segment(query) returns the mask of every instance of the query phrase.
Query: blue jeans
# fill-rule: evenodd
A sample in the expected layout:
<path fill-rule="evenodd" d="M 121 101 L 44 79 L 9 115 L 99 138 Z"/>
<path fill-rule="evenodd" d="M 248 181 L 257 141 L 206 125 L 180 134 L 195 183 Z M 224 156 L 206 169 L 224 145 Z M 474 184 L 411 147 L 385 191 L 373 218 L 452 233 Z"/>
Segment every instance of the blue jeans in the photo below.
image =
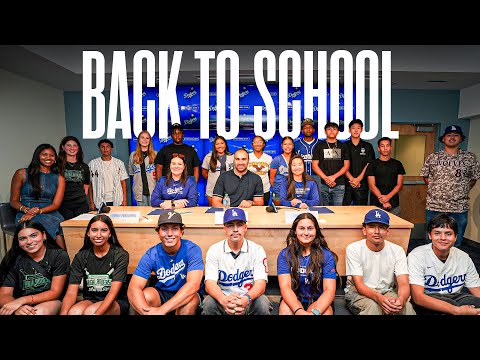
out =
<path fill-rule="evenodd" d="M 138 206 L 151 206 L 150 196 L 142 195 L 142 201 L 137 201 L 136 204 Z"/>
<path fill-rule="evenodd" d="M 444 213 L 453 218 L 454 218 L 457 223 L 458 227 L 458 233 L 456 241 L 454 245 L 456 247 L 460 247 L 461 243 L 462 243 L 468 220 L 468 211 L 460 213 L 444 212 L 432 211 L 427 209 L 426 214 L 427 240 L 429 240 L 428 235 L 428 224 L 431 219 L 435 216 L 439 214 L 443 214 Z"/>
<path fill-rule="evenodd" d="M 321 185 L 321 189 L 322 205 L 325 206 L 342 206 L 343 204 L 343 199 L 345 191 L 345 185 L 336 185 L 335 187 L 331 188 L 327 185 L 323 184 Z"/>
<path fill-rule="evenodd" d="M 319 198 L 320 202 L 319 206 L 320 205 L 321 206 L 326 205 L 323 202 L 321 190 L 322 184 L 321 179 L 318 175 L 314 174 L 313 173 L 312 177 L 315 181 L 317 185 Z"/>

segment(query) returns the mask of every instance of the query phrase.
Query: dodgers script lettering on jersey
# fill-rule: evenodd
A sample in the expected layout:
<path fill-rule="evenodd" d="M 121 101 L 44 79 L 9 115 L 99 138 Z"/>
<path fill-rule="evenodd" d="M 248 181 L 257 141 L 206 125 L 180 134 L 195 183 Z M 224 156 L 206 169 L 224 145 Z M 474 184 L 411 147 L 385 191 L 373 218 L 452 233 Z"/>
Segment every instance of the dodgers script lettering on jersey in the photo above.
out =
<path fill-rule="evenodd" d="M 220 285 L 225 286 L 233 286 L 242 287 L 245 282 L 252 282 L 254 277 L 253 276 L 253 270 L 247 270 L 240 272 L 237 268 L 237 272 L 233 274 L 230 274 L 222 270 L 219 270 L 219 279 L 218 281 Z"/>
<path fill-rule="evenodd" d="M 436 292 L 446 291 L 451 294 L 455 288 L 462 287 L 465 285 L 466 274 L 461 275 L 447 276 L 444 274 L 442 278 L 438 279 L 436 276 L 430 275 L 425 275 L 425 288 L 427 292 L 435 293 Z"/>
<path fill-rule="evenodd" d="M 176 275 L 184 270 L 186 265 L 185 264 L 183 259 L 178 262 L 172 264 L 171 268 L 167 269 L 166 268 L 162 268 L 158 269 L 156 273 L 158 281 L 162 283 L 164 283 L 169 280 L 174 279 Z"/>
<path fill-rule="evenodd" d="M 284 50 L 278 56 L 270 50 L 259 50 L 253 58 L 255 83 L 264 104 L 254 107 L 254 133 L 267 139 L 273 138 L 277 129 L 282 137 L 287 136 L 298 139 L 301 129 L 301 108 L 305 117 L 314 118 L 314 98 L 318 99 L 317 112 L 318 128 L 323 128 L 327 121 L 327 78 L 330 88 L 330 122 L 340 123 L 340 98 L 344 101 L 344 118 L 346 122 L 353 118 L 354 106 L 357 119 L 365 119 L 365 109 L 369 107 L 368 126 L 362 134 L 362 139 L 369 140 L 375 138 L 379 131 L 380 117 L 382 122 L 382 136 L 398 139 L 398 131 L 391 131 L 391 51 L 381 51 L 381 62 L 377 53 L 366 49 L 358 52 L 355 57 L 347 50 L 337 50 L 332 53 L 327 67 L 327 51 L 304 51 L 303 56 L 295 50 Z M 97 139 L 102 137 L 115 138 L 116 131 L 120 130 L 124 139 L 131 139 L 133 135 L 137 136 L 143 129 L 143 110 L 146 109 L 146 128 L 153 137 L 156 132 L 155 100 L 148 100 L 146 106 L 142 104 L 144 70 L 146 75 L 146 86 L 152 88 L 158 87 L 158 139 L 168 138 L 169 123 L 181 123 L 180 119 L 176 88 L 184 51 L 174 51 L 169 63 L 169 51 L 159 51 L 155 56 L 151 51 L 142 50 L 135 53 L 133 60 L 133 104 L 129 104 L 126 51 L 115 51 L 111 54 L 104 54 L 98 51 L 83 51 L 83 138 L 88 139 Z M 200 81 L 200 139 L 208 139 L 210 128 L 210 112 L 209 96 L 211 61 L 216 61 L 216 132 L 228 140 L 237 138 L 240 128 L 239 100 L 245 94 L 240 92 L 240 57 L 234 50 L 224 50 L 217 53 L 213 51 L 193 51 L 199 67 Z M 105 88 L 105 55 L 111 60 L 112 68 L 110 88 Z M 278 113 L 266 84 L 278 82 Z M 304 88 L 304 103 L 288 91 L 289 86 Z M 227 86 L 230 90 L 229 107 L 230 114 L 228 132 L 227 127 Z M 338 140 L 348 139 L 348 127 L 337 135 Z M 369 105 L 365 105 L 366 81 L 368 79 Z M 108 111 L 104 92 L 110 90 Z M 133 109 L 133 133 L 130 110 Z M 344 88 L 344 93 L 340 94 L 340 83 Z M 356 100 L 354 104 L 354 75 Z M 262 123 L 266 116 L 266 130 Z M 292 112 L 291 119 L 288 114 L 291 107 Z M 366 68 L 368 62 L 368 74 Z"/>

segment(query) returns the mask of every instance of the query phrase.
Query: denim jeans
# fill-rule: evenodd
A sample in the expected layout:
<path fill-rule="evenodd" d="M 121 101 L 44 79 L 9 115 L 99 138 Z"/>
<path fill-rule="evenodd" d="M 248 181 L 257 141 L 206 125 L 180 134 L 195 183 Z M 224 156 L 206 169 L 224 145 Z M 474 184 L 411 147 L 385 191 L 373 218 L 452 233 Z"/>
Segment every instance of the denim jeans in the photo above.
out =
<path fill-rule="evenodd" d="M 325 206 L 342 206 L 343 203 L 343 199 L 345 191 L 345 185 L 337 185 L 331 189 L 328 185 L 322 184 L 321 187 L 322 205 Z"/>
<path fill-rule="evenodd" d="M 151 206 L 150 196 L 142 195 L 142 201 L 137 201 L 136 204 L 138 206 Z"/>
<path fill-rule="evenodd" d="M 457 223 L 458 227 L 458 233 L 456 241 L 454 246 L 459 248 L 463 240 L 463 236 L 465 232 L 468 220 L 468 211 L 460 213 L 444 212 L 433 211 L 426 209 L 426 226 L 427 232 L 426 239 L 429 240 L 428 235 L 428 224 L 431 219 L 436 215 L 444 213 L 453 218 L 454 218 Z"/>

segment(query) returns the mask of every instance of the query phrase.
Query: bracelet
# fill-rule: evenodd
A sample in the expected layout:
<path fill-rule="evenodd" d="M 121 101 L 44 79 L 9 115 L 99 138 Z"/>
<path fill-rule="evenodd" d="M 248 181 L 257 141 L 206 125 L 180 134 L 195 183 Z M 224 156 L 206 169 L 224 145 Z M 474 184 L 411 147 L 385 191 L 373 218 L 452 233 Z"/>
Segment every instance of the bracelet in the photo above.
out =
<path fill-rule="evenodd" d="M 292 314 L 296 315 L 296 314 L 299 310 L 303 309 L 303 306 L 298 308 L 294 311 L 294 313 Z"/>
<path fill-rule="evenodd" d="M 251 296 L 247 293 L 242 296 L 249 298 L 248 299 L 248 305 L 251 305 L 252 301 Z"/>
<path fill-rule="evenodd" d="M 39 212 L 39 214 L 42 214 L 43 213 L 43 209 L 40 209 Z"/>
<path fill-rule="evenodd" d="M 23 211 L 24 206 L 22 205 L 19 209 L 20 212 L 24 212 Z"/>

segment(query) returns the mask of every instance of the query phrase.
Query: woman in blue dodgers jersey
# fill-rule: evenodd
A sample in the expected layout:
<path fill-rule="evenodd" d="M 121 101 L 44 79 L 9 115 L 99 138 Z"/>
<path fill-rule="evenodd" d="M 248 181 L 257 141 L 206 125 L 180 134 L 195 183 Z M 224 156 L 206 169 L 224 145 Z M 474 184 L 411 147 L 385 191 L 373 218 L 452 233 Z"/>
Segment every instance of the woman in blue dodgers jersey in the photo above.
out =
<path fill-rule="evenodd" d="M 279 307 L 279 315 L 333 315 L 333 304 L 336 288 L 336 267 L 337 255 L 330 250 L 322 234 L 316 218 L 310 213 L 302 213 L 294 220 L 286 241 L 287 246 L 279 253 L 277 261 L 277 270 L 279 285 L 282 297 Z"/>

